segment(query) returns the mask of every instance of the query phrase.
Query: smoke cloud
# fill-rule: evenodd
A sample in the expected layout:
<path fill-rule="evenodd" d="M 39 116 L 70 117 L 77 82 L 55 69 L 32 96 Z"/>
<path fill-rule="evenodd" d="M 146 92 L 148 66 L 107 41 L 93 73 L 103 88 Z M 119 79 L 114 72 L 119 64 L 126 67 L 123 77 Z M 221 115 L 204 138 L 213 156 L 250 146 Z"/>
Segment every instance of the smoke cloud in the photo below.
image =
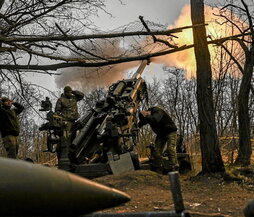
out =
<path fill-rule="evenodd" d="M 136 62 L 124 63 L 101 67 L 90 67 L 92 68 L 86 67 L 83 68 L 79 67 L 75 67 L 63 69 L 60 70 L 61 75 L 57 76 L 55 80 L 58 88 L 65 87 L 63 86 L 69 85 L 74 88 L 81 90 L 85 92 L 88 92 L 92 90 L 97 87 L 108 87 L 113 83 L 124 78 L 127 71 L 139 65 L 139 61 L 134 61 Z M 102 41 L 98 40 L 96 42 L 96 47 L 94 43 L 89 46 L 86 45 L 85 50 L 92 50 L 92 53 L 105 58 L 110 57 L 108 58 L 116 57 L 120 56 L 124 51 L 126 53 L 125 49 L 120 46 L 121 41 L 113 39 L 115 40 Z"/>
<path fill-rule="evenodd" d="M 137 61 L 138 62 L 133 62 L 125 63 L 102 67 L 86 68 L 77 67 L 75 68 L 69 68 L 61 70 L 61 75 L 56 78 L 57 87 L 62 87 L 66 85 L 69 85 L 85 92 L 88 92 L 99 86 L 102 87 L 108 86 L 113 83 L 124 78 L 127 71 L 137 66 L 141 63 Z M 126 43 L 123 47 L 123 41 L 115 39 L 106 41 L 104 40 L 98 40 L 94 41 L 89 45 L 83 45 L 85 50 L 91 51 L 99 56 L 106 58 L 118 58 L 122 56 L 134 55 L 133 50 L 134 44 L 130 43 Z M 171 67 L 183 68 L 186 72 L 186 78 L 191 78 L 196 76 L 196 64 L 194 52 L 194 48 L 150 59 L 152 62 L 165 65 Z M 205 18 L 208 25 L 206 28 L 208 36 L 213 39 L 228 36 L 232 34 L 232 28 L 227 25 L 222 25 L 218 24 L 219 18 L 213 14 L 219 14 L 219 9 L 206 6 L 205 9 Z M 140 40 L 136 51 L 138 51 L 135 55 L 139 52 L 141 54 L 160 51 L 164 49 L 169 49 L 166 46 L 158 43 L 153 43 L 152 37 L 148 37 Z M 185 5 L 182 10 L 178 18 L 173 25 L 169 26 L 168 29 L 172 29 L 192 25 L 191 20 L 190 5 Z M 178 38 L 171 38 L 169 42 L 178 46 L 189 45 L 193 44 L 193 40 L 192 29 L 190 28 L 182 31 L 182 32 L 175 34 Z M 209 46 L 210 53 L 214 68 L 218 66 L 220 60 L 216 60 L 217 52 L 217 47 L 213 46 Z M 169 40 L 168 37 L 161 36 L 160 39 Z M 234 34 L 238 34 L 237 30 L 234 30 Z M 93 61 L 90 56 L 91 61 Z"/>
<path fill-rule="evenodd" d="M 166 66 L 173 67 L 181 68 L 185 69 L 188 74 L 188 77 L 191 77 L 194 72 L 195 74 L 195 57 L 193 49 L 188 49 L 190 50 L 186 50 L 179 52 L 174 53 L 154 58 L 153 57 L 153 62 L 161 64 L 165 64 Z M 168 29 L 171 29 L 186 26 L 191 25 L 190 12 L 190 7 L 191 6 L 187 5 L 183 7 L 183 8 L 180 15 L 173 25 L 168 27 Z M 173 38 L 174 42 L 177 46 L 181 46 L 191 44 L 193 43 L 193 39 L 192 30 L 190 29 L 185 29 L 187 30 L 183 30 L 183 32 L 176 35 L 179 38 Z"/>

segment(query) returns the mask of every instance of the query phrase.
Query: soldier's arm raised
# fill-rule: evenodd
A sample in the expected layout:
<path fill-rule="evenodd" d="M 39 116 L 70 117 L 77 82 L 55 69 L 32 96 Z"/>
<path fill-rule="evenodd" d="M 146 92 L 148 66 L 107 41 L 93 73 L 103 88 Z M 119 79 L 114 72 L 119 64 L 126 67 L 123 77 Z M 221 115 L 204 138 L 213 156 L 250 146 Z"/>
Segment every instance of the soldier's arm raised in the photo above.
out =
<path fill-rule="evenodd" d="M 17 102 L 13 102 L 13 104 L 15 107 L 15 109 L 14 109 L 17 114 L 19 114 L 24 110 L 24 106 Z"/>
<path fill-rule="evenodd" d="M 80 92 L 81 91 L 74 90 L 73 92 L 72 90 L 72 94 L 76 95 L 75 96 L 77 101 L 79 101 L 83 99 L 84 97 L 84 93 Z"/>

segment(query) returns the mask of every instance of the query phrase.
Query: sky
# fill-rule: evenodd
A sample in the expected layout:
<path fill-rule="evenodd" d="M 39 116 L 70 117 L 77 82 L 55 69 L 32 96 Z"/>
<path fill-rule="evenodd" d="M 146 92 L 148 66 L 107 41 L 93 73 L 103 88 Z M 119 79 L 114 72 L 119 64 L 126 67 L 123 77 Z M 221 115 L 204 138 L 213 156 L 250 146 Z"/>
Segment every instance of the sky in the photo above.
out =
<path fill-rule="evenodd" d="M 112 16 L 109 15 L 104 12 L 100 12 L 97 17 L 93 18 L 95 24 L 102 30 L 108 31 L 124 25 L 129 23 L 135 21 L 139 20 L 138 16 L 143 16 L 145 20 L 153 21 L 154 22 L 165 25 L 172 25 L 179 15 L 182 9 L 185 5 L 189 4 L 189 0 L 125 0 L 106 0 L 106 11 L 110 13 Z M 54 90 L 56 87 L 54 76 L 42 75 L 30 72 L 28 75 L 28 80 L 45 88 Z M 150 79 L 155 76 L 160 77 L 164 75 L 161 69 L 162 66 L 158 64 L 150 64 L 143 73 L 143 77 L 146 79 Z"/>
<path fill-rule="evenodd" d="M 173 23 L 175 19 L 179 16 L 180 11 L 185 4 L 189 4 L 189 0 L 155 0 L 157 1 L 151 0 L 122 0 L 122 5 L 119 0 L 107 0 L 107 6 L 106 10 L 114 16 L 111 18 L 106 14 L 100 13 L 100 17 L 94 20 L 98 25 L 105 29 L 109 29 L 117 27 L 128 23 L 132 21 L 138 20 L 138 16 L 142 16 L 147 20 L 153 21 L 157 23 L 165 24 L 169 25 Z"/>

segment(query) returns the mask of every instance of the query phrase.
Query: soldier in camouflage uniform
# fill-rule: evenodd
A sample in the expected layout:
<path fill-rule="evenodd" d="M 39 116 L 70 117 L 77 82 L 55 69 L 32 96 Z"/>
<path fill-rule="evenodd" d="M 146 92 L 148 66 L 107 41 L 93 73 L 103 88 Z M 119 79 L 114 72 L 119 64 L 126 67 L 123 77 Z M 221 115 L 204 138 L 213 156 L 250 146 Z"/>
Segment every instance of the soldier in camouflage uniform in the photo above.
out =
<path fill-rule="evenodd" d="M 177 129 L 175 124 L 167 112 L 162 109 L 158 107 L 152 107 L 147 110 L 139 112 L 139 118 L 140 120 L 137 126 L 141 127 L 144 125 L 149 124 L 156 135 L 155 145 L 154 149 L 151 153 L 151 169 L 156 172 L 165 173 L 178 170 L 179 165 L 178 165 L 176 149 Z"/>
<path fill-rule="evenodd" d="M 7 153 L 7 157 L 16 159 L 17 157 L 18 150 L 19 146 L 18 142 L 18 138 L 20 130 L 18 116 L 23 110 L 25 108 L 20 104 L 11 100 L 6 97 L 2 97 L 0 100 L 2 105 L 0 107 L 0 129 L 2 137 L 4 147 Z M 11 108 L 13 104 L 14 108 Z"/>
<path fill-rule="evenodd" d="M 79 118 L 77 103 L 79 101 L 83 99 L 84 95 L 82 92 L 75 90 L 71 90 L 73 89 L 69 86 L 65 86 L 67 87 L 64 87 L 64 92 L 61 96 L 57 101 L 55 108 L 55 112 L 62 116 L 67 123 L 67 130 L 70 131 L 72 130 L 74 122 Z"/>

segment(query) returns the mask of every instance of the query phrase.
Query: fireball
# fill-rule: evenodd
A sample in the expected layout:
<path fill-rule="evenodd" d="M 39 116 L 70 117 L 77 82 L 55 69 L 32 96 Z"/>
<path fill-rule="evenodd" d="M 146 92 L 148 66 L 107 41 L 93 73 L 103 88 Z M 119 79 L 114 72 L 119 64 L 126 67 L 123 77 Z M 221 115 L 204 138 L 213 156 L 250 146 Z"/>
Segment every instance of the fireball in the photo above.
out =
<path fill-rule="evenodd" d="M 166 66 L 181 68 L 185 69 L 186 73 L 186 78 L 190 78 L 196 75 L 196 64 L 194 50 L 193 48 L 182 51 L 178 52 L 159 57 L 153 58 L 153 62 L 168 65 Z M 233 27 L 221 22 L 219 17 L 214 15 L 219 13 L 220 8 L 212 8 L 208 6 L 205 6 L 205 17 L 206 29 L 208 41 L 225 37 L 232 35 L 232 33 L 237 34 L 240 32 L 236 29 L 233 29 Z M 178 18 L 173 25 L 169 26 L 168 29 L 172 29 L 192 25 L 191 20 L 190 5 L 185 5 L 182 10 Z M 181 32 L 177 34 L 177 37 L 174 41 L 176 45 L 180 47 L 186 45 L 193 45 L 193 37 L 192 28 L 188 28 L 190 29 L 185 29 Z M 219 47 L 213 45 L 209 45 L 209 49 L 211 58 L 212 69 L 218 69 L 220 60 L 216 57 L 218 57 Z M 227 47 L 230 51 L 233 45 L 233 44 L 228 43 Z M 217 77 L 215 70 L 213 70 L 213 76 Z M 158 47 L 153 50 L 159 51 Z"/>

